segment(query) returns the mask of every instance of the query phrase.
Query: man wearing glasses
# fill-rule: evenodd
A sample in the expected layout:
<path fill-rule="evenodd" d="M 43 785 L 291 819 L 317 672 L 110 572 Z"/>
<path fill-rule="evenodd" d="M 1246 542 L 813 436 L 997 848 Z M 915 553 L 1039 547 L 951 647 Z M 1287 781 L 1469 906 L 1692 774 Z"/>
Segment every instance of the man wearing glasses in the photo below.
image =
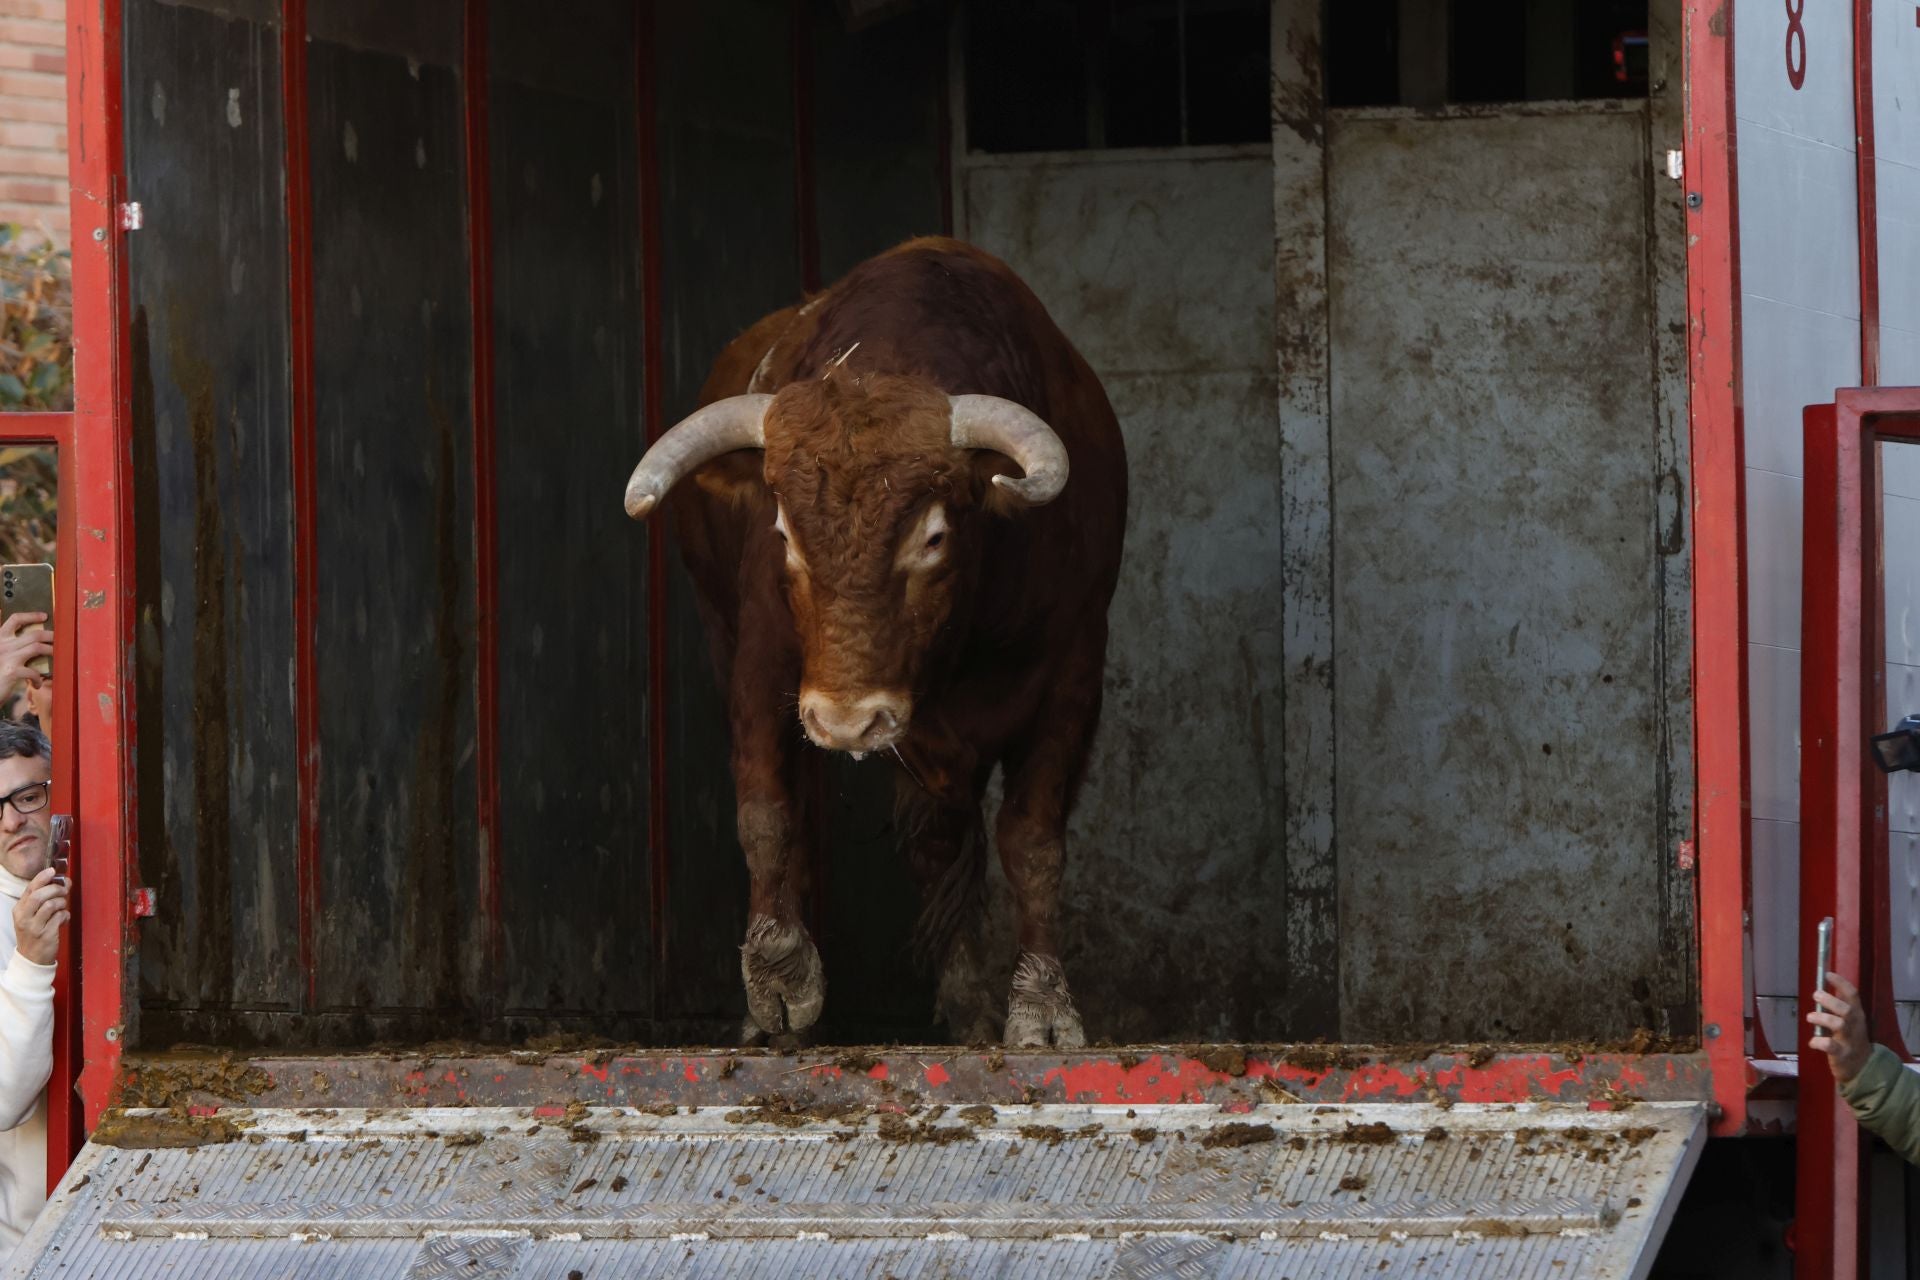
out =
<path fill-rule="evenodd" d="M 0 946 L 0 1131 L 0 1258 L 17 1244 L 45 1202 L 47 1134 L 43 1095 L 52 1071 L 53 985 L 60 930 L 70 917 L 66 884 L 52 866 L 50 794 L 51 754 L 48 741 L 36 728 L 0 720 L 0 909 Z"/>

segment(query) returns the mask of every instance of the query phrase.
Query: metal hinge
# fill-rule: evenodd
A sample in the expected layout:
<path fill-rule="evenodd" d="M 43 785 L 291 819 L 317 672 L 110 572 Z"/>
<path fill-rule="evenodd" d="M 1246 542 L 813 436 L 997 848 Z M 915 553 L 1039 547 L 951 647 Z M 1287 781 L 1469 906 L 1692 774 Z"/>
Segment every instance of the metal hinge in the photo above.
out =
<path fill-rule="evenodd" d="M 1671 149 L 1666 152 L 1665 172 L 1667 176 L 1674 181 L 1681 181 L 1684 177 L 1684 151 Z"/>
<path fill-rule="evenodd" d="M 143 227 L 143 210 L 140 202 L 127 202 L 119 205 L 119 226 L 124 231 L 137 231 Z"/>

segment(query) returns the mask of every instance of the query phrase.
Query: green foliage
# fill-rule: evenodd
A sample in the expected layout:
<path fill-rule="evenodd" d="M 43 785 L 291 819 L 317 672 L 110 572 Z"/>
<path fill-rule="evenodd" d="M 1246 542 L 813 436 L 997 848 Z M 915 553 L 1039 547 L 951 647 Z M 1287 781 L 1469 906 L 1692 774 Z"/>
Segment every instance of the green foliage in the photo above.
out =
<path fill-rule="evenodd" d="M 0 410 L 64 410 L 72 408 L 72 294 L 69 252 L 36 235 L 26 234 L 18 224 L 0 224 Z"/>
<path fill-rule="evenodd" d="M 13 446 L 0 448 L 0 563 L 54 563 L 55 557 L 57 459 L 51 447 Z"/>

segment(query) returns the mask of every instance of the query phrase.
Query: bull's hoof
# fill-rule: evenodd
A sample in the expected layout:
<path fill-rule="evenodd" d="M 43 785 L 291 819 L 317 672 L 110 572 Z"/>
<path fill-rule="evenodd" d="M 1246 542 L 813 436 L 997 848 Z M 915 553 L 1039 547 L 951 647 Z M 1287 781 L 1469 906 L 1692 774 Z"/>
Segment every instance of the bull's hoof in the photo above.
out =
<path fill-rule="evenodd" d="M 1022 952 L 1014 972 L 1003 1041 L 1013 1047 L 1082 1048 L 1087 1043 L 1080 1018 L 1073 1005 L 1061 965 L 1056 958 Z"/>
<path fill-rule="evenodd" d="M 804 1030 L 817 1020 L 824 1006 L 824 975 L 819 953 L 804 928 L 798 925 L 783 925 L 766 916 L 751 920 L 742 952 L 742 972 L 751 1020 L 771 1038 Z"/>

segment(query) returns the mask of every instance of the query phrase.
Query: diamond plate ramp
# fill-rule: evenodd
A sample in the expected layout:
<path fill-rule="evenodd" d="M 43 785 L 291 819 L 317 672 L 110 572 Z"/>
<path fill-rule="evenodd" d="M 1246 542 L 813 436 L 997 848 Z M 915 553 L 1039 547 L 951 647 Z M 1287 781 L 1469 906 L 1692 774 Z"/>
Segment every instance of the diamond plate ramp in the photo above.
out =
<path fill-rule="evenodd" d="M 90 1143 L 2 1275 L 119 1277 L 152 1275 L 485 1277 L 768 1276 L 821 1278 L 956 1275 L 1072 1277 L 1644 1276 L 1705 1135 L 1703 1106 L 1643 1103 L 1621 1112 L 1592 1112 L 1553 1104 L 1265 1106 L 1237 1115 L 1193 1105 L 922 1108 L 776 1105 L 654 1112 L 580 1107 L 561 1118 L 502 1108 L 221 1112 L 217 1122 L 130 1111 L 114 1146 Z"/>

